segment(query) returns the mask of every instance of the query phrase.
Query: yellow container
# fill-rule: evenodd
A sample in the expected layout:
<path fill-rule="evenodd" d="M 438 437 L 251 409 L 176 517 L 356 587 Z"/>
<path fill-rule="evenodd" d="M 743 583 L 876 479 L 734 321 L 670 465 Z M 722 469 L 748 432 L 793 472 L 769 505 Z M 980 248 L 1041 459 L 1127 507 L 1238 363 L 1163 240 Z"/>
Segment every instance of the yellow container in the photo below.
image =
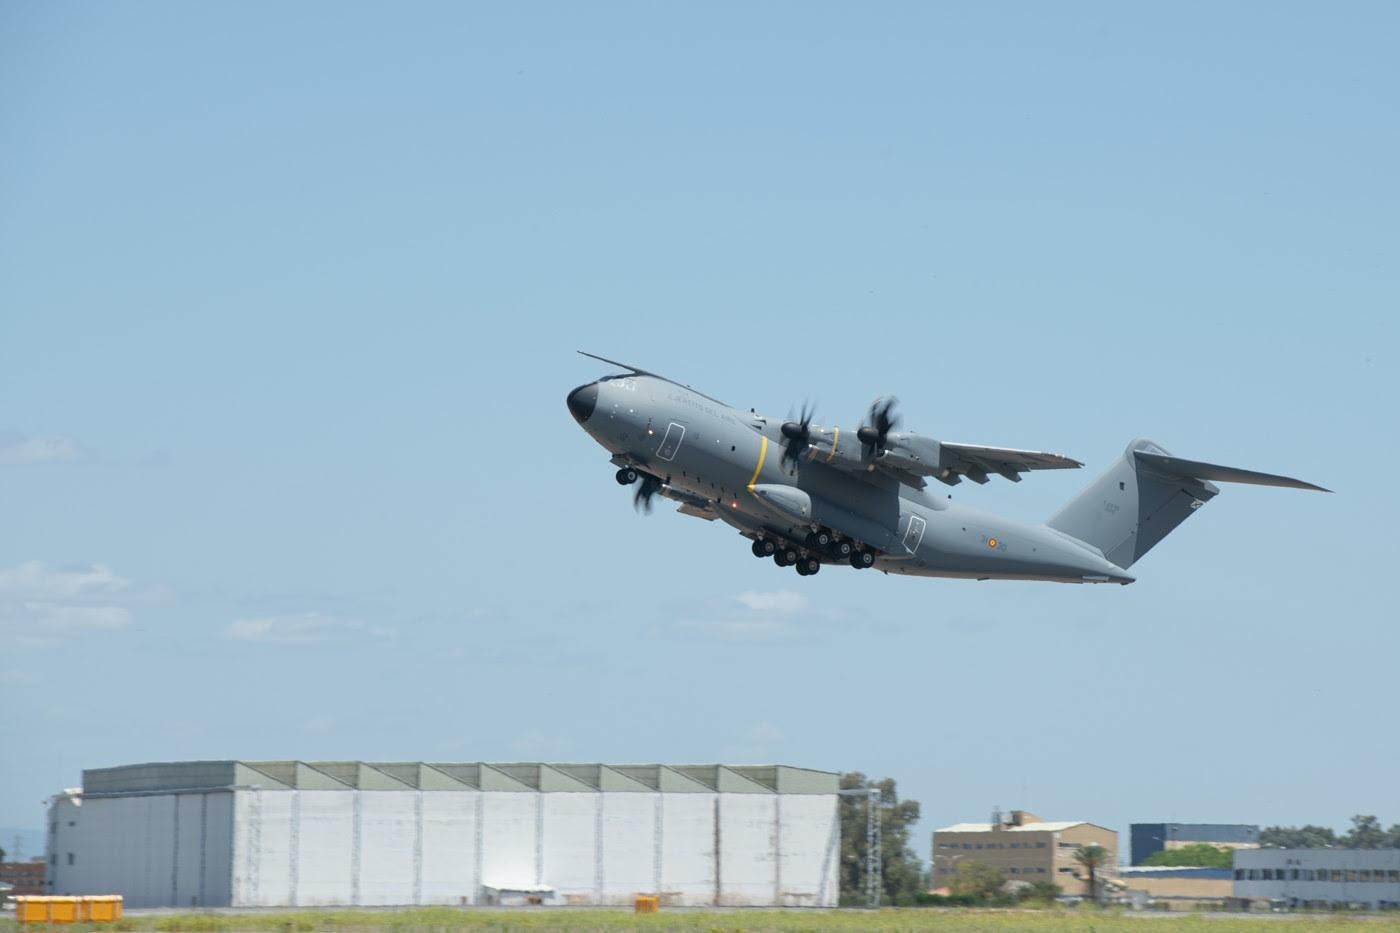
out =
<path fill-rule="evenodd" d="M 49 923 L 74 923 L 78 918 L 78 911 L 80 898 L 69 896 L 54 896 L 49 898 Z"/>
<path fill-rule="evenodd" d="M 636 913 L 654 913 L 658 912 L 659 906 L 659 900 L 658 896 L 636 895 L 634 903 L 634 909 Z"/>
<path fill-rule="evenodd" d="M 80 920 L 94 922 L 109 922 L 120 920 L 122 916 L 123 900 L 122 895 L 97 895 L 81 897 L 78 911 Z"/>
<path fill-rule="evenodd" d="M 79 919 L 80 898 L 68 896 L 24 896 L 15 899 L 17 919 L 20 923 L 39 923 L 62 924 L 73 923 Z"/>
<path fill-rule="evenodd" d="M 49 909 L 48 898 L 40 896 L 18 896 L 14 898 L 16 905 L 16 919 L 19 924 L 32 923 L 44 923 L 48 922 Z"/>

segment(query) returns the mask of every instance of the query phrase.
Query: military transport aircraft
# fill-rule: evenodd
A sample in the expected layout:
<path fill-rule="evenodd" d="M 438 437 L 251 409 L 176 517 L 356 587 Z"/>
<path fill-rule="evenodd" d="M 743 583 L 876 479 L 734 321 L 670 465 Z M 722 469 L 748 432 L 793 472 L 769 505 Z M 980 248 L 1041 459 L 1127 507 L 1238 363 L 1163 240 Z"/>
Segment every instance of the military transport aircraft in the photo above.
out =
<path fill-rule="evenodd" d="M 611 456 L 619 485 L 637 484 L 634 503 L 649 510 L 656 494 L 678 502 L 681 514 L 728 523 L 751 541 L 752 553 L 808 576 L 830 562 L 917 576 L 1128 584 L 1135 581 L 1128 568 L 1219 491 L 1211 480 L 1328 491 L 1297 479 L 1178 458 L 1148 440 L 1135 440 L 1108 470 L 1042 525 L 1026 524 L 973 509 L 927 491 L 926 476 L 951 486 L 968 479 L 981 485 L 994 475 L 1019 483 L 1023 471 L 1078 468 L 1082 463 L 1058 454 L 947 442 L 899 430 L 894 398 L 876 399 L 864 423 L 853 431 L 814 424 L 807 406 L 796 419 L 783 421 L 732 407 L 655 373 L 579 351 L 624 371 L 575 388 L 565 400 L 574 418 Z"/>

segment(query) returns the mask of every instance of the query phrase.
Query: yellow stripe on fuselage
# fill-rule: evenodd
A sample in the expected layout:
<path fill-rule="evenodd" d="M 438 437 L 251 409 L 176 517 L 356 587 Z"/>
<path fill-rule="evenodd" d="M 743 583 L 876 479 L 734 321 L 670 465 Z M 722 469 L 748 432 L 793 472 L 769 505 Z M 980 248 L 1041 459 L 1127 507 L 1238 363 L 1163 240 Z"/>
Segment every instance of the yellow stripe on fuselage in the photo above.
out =
<path fill-rule="evenodd" d="M 768 442 L 766 435 L 761 435 L 761 442 L 760 451 L 756 467 L 752 476 L 746 487 L 749 492 L 752 492 L 763 467 L 765 461 Z"/>
<path fill-rule="evenodd" d="M 826 459 L 829 464 L 836 454 L 839 443 L 839 435 L 840 433 L 839 426 L 834 427 L 834 436 L 832 448 Z"/>

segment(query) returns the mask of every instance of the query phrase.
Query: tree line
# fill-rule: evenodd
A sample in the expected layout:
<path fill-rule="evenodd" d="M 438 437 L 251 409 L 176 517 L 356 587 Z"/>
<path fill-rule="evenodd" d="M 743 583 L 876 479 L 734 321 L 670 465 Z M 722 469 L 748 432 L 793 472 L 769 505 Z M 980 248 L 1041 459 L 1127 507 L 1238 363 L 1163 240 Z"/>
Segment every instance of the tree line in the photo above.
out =
<path fill-rule="evenodd" d="M 1296 826 L 1270 826 L 1260 832 L 1259 841 L 1261 846 L 1271 848 L 1314 848 L 1329 847 L 1353 849 L 1385 849 L 1400 848 L 1400 823 L 1393 824 L 1387 829 L 1383 829 L 1379 820 L 1375 815 L 1356 814 L 1351 819 L 1351 828 L 1340 835 L 1329 827 L 1312 825 Z"/>

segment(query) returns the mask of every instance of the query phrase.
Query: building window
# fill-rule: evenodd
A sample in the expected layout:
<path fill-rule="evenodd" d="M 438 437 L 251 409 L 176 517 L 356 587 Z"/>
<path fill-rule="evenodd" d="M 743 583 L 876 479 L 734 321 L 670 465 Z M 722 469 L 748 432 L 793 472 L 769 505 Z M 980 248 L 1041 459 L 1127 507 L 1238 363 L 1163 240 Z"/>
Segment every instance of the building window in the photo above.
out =
<path fill-rule="evenodd" d="M 1394 882 L 1400 882 L 1400 870 L 1389 870 L 1388 875 L 1389 881 Z"/>
<path fill-rule="evenodd" d="M 1330 871 L 1330 880 L 1334 882 L 1341 882 L 1343 879 L 1343 872 L 1340 870 L 1334 869 Z"/>
<path fill-rule="evenodd" d="M 1062 867 L 1058 869 L 1058 873 L 1070 873 L 1074 870 L 1069 867 Z"/>
<path fill-rule="evenodd" d="M 1234 871 L 1234 880 L 1245 880 L 1245 870 L 1241 868 L 1236 868 Z"/>
<path fill-rule="evenodd" d="M 1300 870 L 1296 868 L 1290 870 L 1290 880 L 1300 880 Z"/>
<path fill-rule="evenodd" d="M 1047 848 L 1047 843 L 1043 841 L 1036 842 L 1036 848 Z"/>
<path fill-rule="evenodd" d="M 1356 882 L 1358 879 L 1358 871 L 1354 869 L 1346 870 L 1346 881 L 1351 882 Z"/>
<path fill-rule="evenodd" d="M 1371 871 L 1363 869 L 1359 873 L 1359 881 L 1364 882 L 1371 882 Z"/>
<path fill-rule="evenodd" d="M 70 866 L 74 865 L 75 861 L 75 857 L 74 853 L 70 852 L 67 855 L 67 864 Z"/>

